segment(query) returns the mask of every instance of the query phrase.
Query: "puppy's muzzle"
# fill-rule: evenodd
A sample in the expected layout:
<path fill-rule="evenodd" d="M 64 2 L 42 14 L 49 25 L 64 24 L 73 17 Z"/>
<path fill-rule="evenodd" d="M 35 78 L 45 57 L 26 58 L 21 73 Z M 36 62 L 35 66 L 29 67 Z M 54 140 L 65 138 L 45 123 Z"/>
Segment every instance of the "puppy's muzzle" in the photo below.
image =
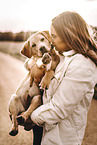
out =
<path fill-rule="evenodd" d="M 42 56 L 43 54 L 48 52 L 46 47 L 44 46 L 42 46 L 42 48 L 41 46 L 39 50 L 42 52 Z"/>
<path fill-rule="evenodd" d="M 43 64 L 47 64 L 50 63 L 51 59 L 51 56 L 47 53 L 46 52 L 43 56 L 42 60 Z"/>

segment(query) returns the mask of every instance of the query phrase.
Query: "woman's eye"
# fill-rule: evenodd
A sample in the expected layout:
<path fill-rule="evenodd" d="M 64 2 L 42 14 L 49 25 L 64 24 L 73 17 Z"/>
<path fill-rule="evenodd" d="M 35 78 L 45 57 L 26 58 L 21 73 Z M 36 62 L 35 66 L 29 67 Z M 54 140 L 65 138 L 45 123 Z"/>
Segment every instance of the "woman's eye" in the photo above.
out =
<path fill-rule="evenodd" d="M 44 40 L 44 38 L 40 38 L 42 39 L 39 41 L 43 42 Z"/>
<path fill-rule="evenodd" d="M 36 45 L 37 44 L 33 44 L 32 47 L 35 47 Z"/>
<path fill-rule="evenodd" d="M 53 34 L 51 34 L 51 37 L 54 38 L 59 37 Z"/>

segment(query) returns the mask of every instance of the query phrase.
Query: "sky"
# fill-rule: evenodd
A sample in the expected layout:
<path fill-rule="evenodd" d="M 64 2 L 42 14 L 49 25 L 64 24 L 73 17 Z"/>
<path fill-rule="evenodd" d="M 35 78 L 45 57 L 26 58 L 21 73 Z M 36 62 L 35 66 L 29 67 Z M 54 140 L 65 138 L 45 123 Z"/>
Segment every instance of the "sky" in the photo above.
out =
<path fill-rule="evenodd" d="M 75 11 L 79 13 L 89 25 L 96 26 L 97 26 L 97 0 L 0 0 L 0 31 L 3 32 L 7 31 L 11 31 L 14 33 L 22 31 L 37 31 L 48 30 L 50 29 L 51 21 L 54 17 L 61 13 L 65 11 Z"/>

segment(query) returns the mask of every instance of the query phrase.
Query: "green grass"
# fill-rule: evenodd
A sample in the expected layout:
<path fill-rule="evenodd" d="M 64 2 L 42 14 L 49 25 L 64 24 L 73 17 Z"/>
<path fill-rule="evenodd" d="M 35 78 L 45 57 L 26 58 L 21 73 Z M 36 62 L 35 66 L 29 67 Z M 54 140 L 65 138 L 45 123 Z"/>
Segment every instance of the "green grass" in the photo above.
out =
<path fill-rule="evenodd" d="M 25 42 L 20 42 L 6 41 L 0 41 L 0 51 L 11 55 L 23 61 L 25 61 L 26 57 L 24 57 L 24 56 L 20 54 L 20 51 L 24 43 Z"/>

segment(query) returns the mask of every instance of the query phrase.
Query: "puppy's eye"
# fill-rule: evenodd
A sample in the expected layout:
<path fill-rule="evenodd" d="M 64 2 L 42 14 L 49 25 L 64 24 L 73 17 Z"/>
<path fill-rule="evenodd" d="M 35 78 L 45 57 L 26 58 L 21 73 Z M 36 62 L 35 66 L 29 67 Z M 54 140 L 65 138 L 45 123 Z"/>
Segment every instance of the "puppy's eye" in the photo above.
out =
<path fill-rule="evenodd" d="M 39 41 L 43 42 L 44 40 L 44 38 L 40 38 L 42 39 Z"/>
<path fill-rule="evenodd" d="M 32 46 L 33 47 L 37 46 L 36 45 L 35 42 Z"/>

